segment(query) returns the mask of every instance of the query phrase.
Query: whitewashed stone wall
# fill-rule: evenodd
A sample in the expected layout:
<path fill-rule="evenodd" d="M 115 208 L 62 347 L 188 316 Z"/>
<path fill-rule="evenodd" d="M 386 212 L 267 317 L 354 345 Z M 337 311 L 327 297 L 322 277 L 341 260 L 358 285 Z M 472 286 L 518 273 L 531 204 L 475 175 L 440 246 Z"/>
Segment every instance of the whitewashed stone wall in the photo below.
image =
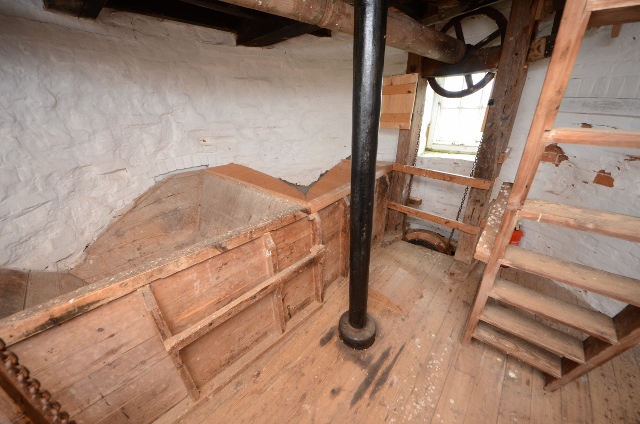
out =
<path fill-rule="evenodd" d="M 352 65 L 352 37 L 335 33 L 331 39 L 303 36 L 267 49 L 236 47 L 233 34 L 104 9 L 97 21 L 82 20 L 43 11 L 42 0 L 22 0 L 0 3 L 0 267 L 36 269 L 68 269 L 76 263 L 83 250 L 123 208 L 165 174 L 201 166 L 213 166 L 233 162 L 245 165 L 296 184 L 308 185 L 350 153 Z M 385 130 L 380 132 L 379 160 L 394 160 L 397 141 L 397 130 Z M 403 73 L 406 65 L 406 53 L 388 48 L 385 74 Z"/>

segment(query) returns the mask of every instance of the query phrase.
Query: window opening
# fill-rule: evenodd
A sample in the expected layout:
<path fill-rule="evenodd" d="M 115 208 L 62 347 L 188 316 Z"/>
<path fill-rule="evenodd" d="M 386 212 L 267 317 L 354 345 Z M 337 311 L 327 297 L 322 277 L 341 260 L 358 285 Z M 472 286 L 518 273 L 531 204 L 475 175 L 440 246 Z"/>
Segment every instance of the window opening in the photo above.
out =
<path fill-rule="evenodd" d="M 485 87 L 473 94 L 460 98 L 446 98 L 439 95 L 430 88 L 428 92 L 432 96 L 431 108 L 425 108 L 425 113 L 431 116 L 424 116 L 429 123 L 426 133 L 426 147 L 425 152 L 431 151 L 453 153 L 476 154 L 482 137 L 486 115 L 487 105 L 491 95 L 493 84 L 493 79 Z M 437 78 L 438 83 L 448 91 L 459 91 L 467 87 L 463 76 L 452 76 L 448 77 Z M 484 77 L 484 73 L 472 74 L 474 84 Z"/>

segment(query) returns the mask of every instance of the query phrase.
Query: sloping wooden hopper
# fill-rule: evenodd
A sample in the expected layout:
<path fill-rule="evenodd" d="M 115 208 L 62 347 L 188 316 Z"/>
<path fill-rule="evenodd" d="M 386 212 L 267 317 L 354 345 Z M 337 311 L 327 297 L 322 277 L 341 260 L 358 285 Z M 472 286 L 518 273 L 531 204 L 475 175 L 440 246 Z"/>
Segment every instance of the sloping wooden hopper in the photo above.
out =
<path fill-rule="evenodd" d="M 194 247 L 197 243 L 218 244 L 241 233 L 255 230 L 283 217 L 307 210 L 303 205 L 232 180 L 226 180 L 206 171 L 194 171 L 175 175 L 166 179 L 136 200 L 131 209 L 105 231 L 86 251 L 86 259 L 74 269 L 73 273 L 88 282 L 96 282 L 108 276 L 132 269 L 145 263 L 165 257 L 176 251 Z"/>
<path fill-rule="evenodd" d="M 285 183 L 248 168 L 232 165 L 171 176 L 146 192 L 87 248 L 84 260 L 70 272 L 88 284 L 0 320 L 0 336 L 46 390 L 77 423 L 151 422 L 189 395 L 192 400 L 218 389 L 321 307 L 326 290 L 336 288 L 348 273 L 348 226 L 349 162 L 340 164 L 321 181 L 312 200 Z M 388 178 L 386 169 L 380 169 L 378 185 L 374 237 L 382 239 Z"/>

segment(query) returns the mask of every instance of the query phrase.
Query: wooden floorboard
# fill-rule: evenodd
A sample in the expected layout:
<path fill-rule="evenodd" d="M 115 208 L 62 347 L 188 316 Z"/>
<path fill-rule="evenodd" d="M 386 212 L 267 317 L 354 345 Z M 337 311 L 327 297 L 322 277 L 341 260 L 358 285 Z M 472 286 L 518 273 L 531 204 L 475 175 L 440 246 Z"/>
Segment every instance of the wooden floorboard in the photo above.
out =
<path fill-rule="evenodd" d="M 463 282 L 449 271 L 454 263 L 452 258 L 401 241 L 373 251 L 370 286 L 378 294 L 370 302 L 370 311 L 376 320 L 378 331 L 376 343 L 365 351 L 356 351 L 345 347 L 338 337 L 336 326 L 339 316 L 347 307 L 347 284 L 342 284 L 327 300 L 322 309 L 284 339 L 281 343 L 251 364 L 227 385 L 213 393 L 204 393 L 196 403 L 186 398 L 155 422 L 160 423 L 243 423 L 266 422 L 323 423 L 400 423 L 404 422 L 463 423 L 529 422 L 536 423 L 593 423 L 611 417 L 611 422 L 638 422 L 637 406 L 640 402 L 638 348 L 613 360 L 608 368 L 590 382 L 590 374 L 552 393 L 544 391 L 545 376 L 539 371 L 488 346 L 475 341 L 463 346 L 461 340 L 482 269 L 474 269 Z M 601 400 L 617 387 L 615 414 L 607 414 L 615 404 L 603 404 Z"/>

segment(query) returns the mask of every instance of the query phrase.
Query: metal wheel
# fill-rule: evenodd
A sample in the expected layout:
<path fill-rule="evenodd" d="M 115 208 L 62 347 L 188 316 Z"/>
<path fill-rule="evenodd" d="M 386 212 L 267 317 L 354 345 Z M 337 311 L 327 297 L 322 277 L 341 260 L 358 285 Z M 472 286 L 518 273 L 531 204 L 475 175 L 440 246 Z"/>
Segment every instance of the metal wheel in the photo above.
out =
<path fill-rule="evenodd" d="M 491 7 L 485 7 L 474 11 L 455 17 L 445 24 L 441 31 L 445 33 L 453 27 L 458 40 L 465 42 L 461 21 L 472 16 L 484 15 L 495 22 L 497 29 L 479 42 L 473 45 L 467 45 L 467 51 L 481 49 L 492 42 L 499 37 L 503 45 L 507 24 L 507 19 L 497 10 Z M 429 76 L 427 79 L 433 90 L 442 97 L 453 98 L 460 98 L 474 93 L 486 86 L 495 76 L 495 72 L 487 72 L 483 78 L 476 83 L 473 82 L 472 75 L 463 75 L 467 88 L 460 91 L 448 91 L 438 84 L 435 78 Z"/>

